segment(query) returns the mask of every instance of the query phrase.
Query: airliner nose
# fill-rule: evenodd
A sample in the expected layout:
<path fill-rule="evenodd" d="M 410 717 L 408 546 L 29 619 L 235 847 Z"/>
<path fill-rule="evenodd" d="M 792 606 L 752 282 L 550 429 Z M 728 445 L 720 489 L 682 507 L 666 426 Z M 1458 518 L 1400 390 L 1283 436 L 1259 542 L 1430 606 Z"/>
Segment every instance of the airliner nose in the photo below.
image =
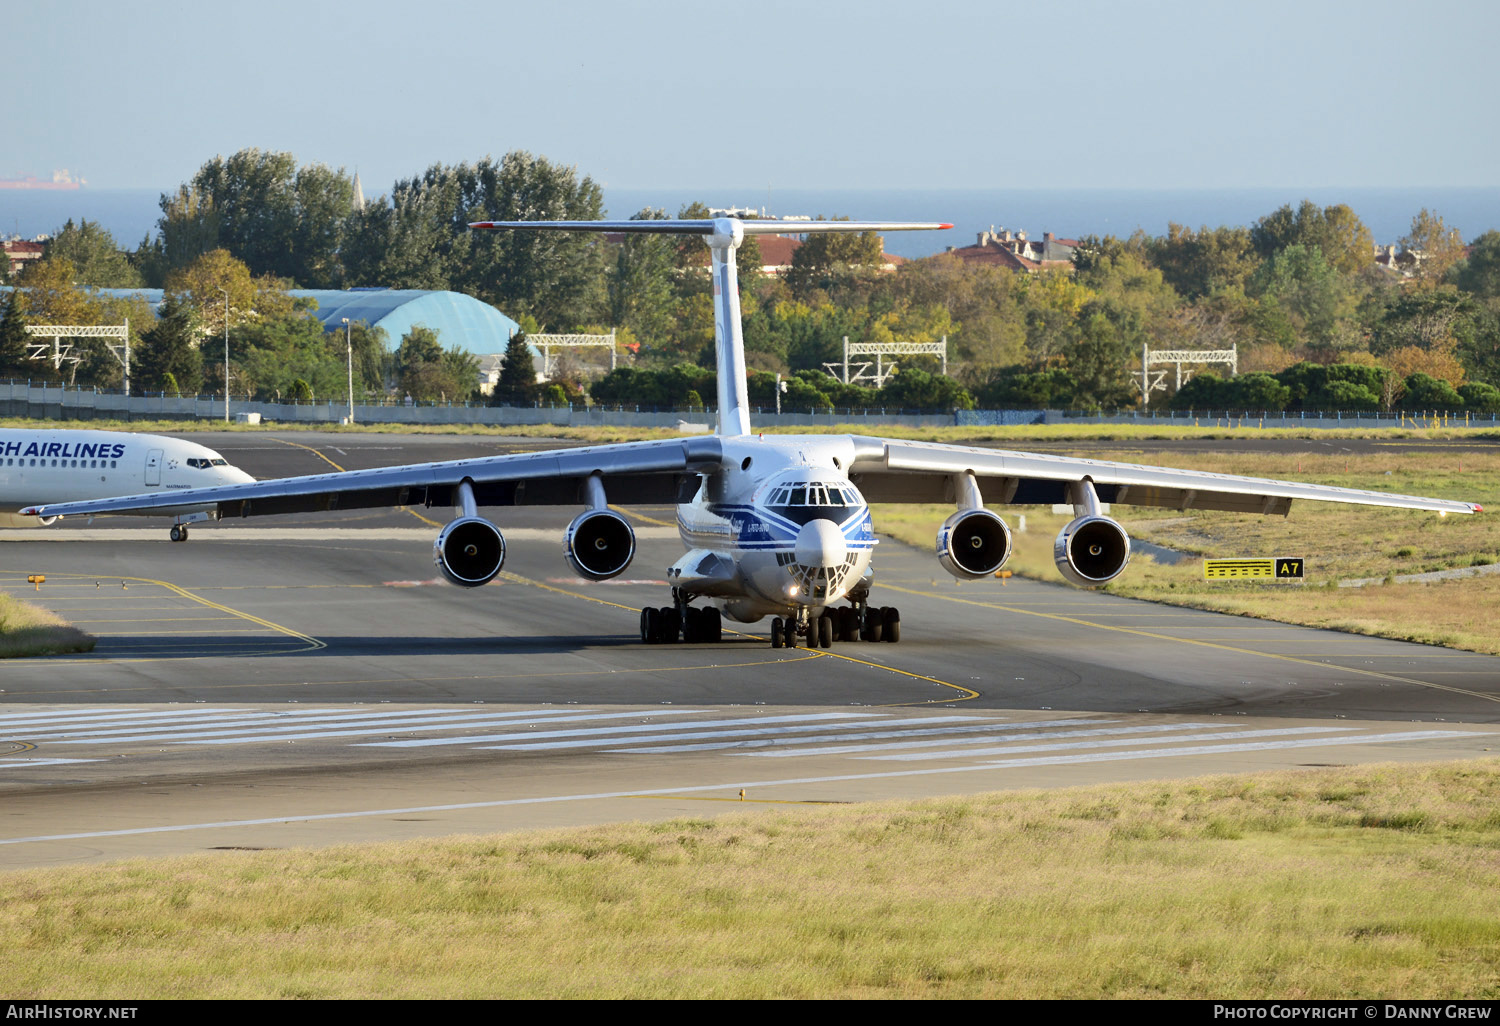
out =
<path fill-rule="evenodd" d="M 841 564 L 847 556 L 847 546 L 845 538 L 839 527 L 829 520 L 816 519 L 810 521 L 801 528 L 795 544 L 795 556 L 798 563 L 806 567 L 831 567 Z"/>

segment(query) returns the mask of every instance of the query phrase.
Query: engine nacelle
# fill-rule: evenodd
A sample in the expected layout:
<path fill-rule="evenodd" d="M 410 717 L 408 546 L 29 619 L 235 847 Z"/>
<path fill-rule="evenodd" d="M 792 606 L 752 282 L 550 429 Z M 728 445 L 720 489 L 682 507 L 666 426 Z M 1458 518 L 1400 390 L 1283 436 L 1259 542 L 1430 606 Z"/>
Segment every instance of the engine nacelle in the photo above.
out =
<path fill-rule="evenodd" d="M 505 544 L 500 530 L 490 522 L 475 515 L 455 519 L 444 527 L 436 540 L 434 548 L 435 563 L 450 582 L 463 587 L 477 587 L 487 584 L 501 569 L 505 556 Z"/>
<path fill-rule="evenodd" d="M 992 576 L 1004 566 L 1012 553 L 1012 537 L 1008 525 L 996 514 L 985 508 L 959 510 L 944 522 L 937 535 L 936 548 L 939 561 L 944 569 L 959 580 L 971 580 Z"/>
<path fill-rule="evenodd" d="M 1118 576 L 1124 569 L 1130 557 L 1130 540 L 1122 526 L 1110 518 L 1099 515 L 1086 515 L 1072 520 L 1059 532 L 1054 545 L 1054 562 L 1061 573 L 1069 582 L 1082 587 L 1098 587 Z"/>
<path fill-rule="evenodd" d="M 591 509 L 582 513 L 569 524 L 564 537 L 564 551 L 569 564 L 577 574 L 589 580 L 600 581 L 612 578 L 623 572 L 632 562 L 635 551 L 635 537 L 632 529 L 622 516 L 607 509 Z"/>

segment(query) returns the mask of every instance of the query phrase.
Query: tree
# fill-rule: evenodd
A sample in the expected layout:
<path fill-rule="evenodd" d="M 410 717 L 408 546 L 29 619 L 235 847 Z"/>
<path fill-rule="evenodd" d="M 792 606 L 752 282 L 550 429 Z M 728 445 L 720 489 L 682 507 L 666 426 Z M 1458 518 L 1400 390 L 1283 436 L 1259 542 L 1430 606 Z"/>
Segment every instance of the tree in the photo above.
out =
<path fill-rule="evenodd" d="M 21 307 L 29 323 L 48 325 L 89 325 L 97 323 L 98 306 L 90 292 L 75 285 L 75 268 L 68 259 L 31 261 L 18 276 L 17 285 L 22 290 Z"/>
<path fill-rule="evenodd" d="M 1419 372 L 1407 377 L 1405 381 L 1405 392 L 1401 404 L 1404 409 L 1413 410 L 1435 409 L 1442 410 L 1464 409 L 1464 399 L 1450 383 Z"/>
<path fill-rule="evenodd" d="M 43 260 L 66 259 L 74 266 L 74 280 L 77 284 L 113 288 L 132 288 L 141 286 L 142 278 L 127 256 L 118 246 L 110 233 L 97 223 L 83 219 L 77 226 L 70 218 L 63 228 L 46 243 Z"/>
<path fill-rule="evenodd" d="M 1353 299 L 1341 274 L 1326 259 L 1319 248 L 1298 243 L 1280 250 L 1256 272 L 1251 281 L 1249 291 L 1251 295 L 1271 299 L 1290 316 L 1293 327 L 1305 342 L 1315 349 L 1335 351 L 1345 339 L 1341 322 L 1353 313 Z"/>
<path fill-rule="evenodd" d="M 468 401 L 478 396 L 479 388 L 480 361 L 478 357 L 455 344 L 443 353 L 439 363 L 445 377 L 444 397 L 456 401 Z"/>
<path fill-rule="evenodd" d="M 793 254 L 786 280 L 794 295 L 805 297 L 814 289 L 827 289 L 836 274 L 856 272 L 872 273 L 884 267 L 883 240 L 876 232 L 821 232 L 809 234 Z M 846 216 L 833 220 L 849 220 Z"/>
<path fill-rule="evenodd" d="M 1464 256 L 1464 245 L 1460 231 L 1446 227 L 1442 217 L 1424 208 L 1413 218 L 1409 233 L 1399 240 L 1405 250 L 1417 258 L 1414 277 L 1422 287 L 1437 287 Z"/>
<path fill-rule="evenodd" d="M 16 376 L 29 377 L 28 371 L 27 344 L 30 337 L 25 331 L 26 324 L 19 291 L 13 290 L 7 294 L 3 309 L 0 313 L 0 376 Z"/>
<path fill-rule="evenodd" d="M 264 400 L 276 400 L 288 396 L 297 378 L 305 381 L 315 395 L 327 396 L 344 394 L 346 387 L 346 356 L 343 333 L 326 334 L 320 321 L 306 308 L 293 308 L 281 316 L 256 318 L 231 330 L 231 355 L 236 367 L 235 390 L 249 392 Z M 208 365 L 217 369 L 215 360 Z"/>
<path fill-rule="evenodd" d="M 1481 300 L 1500 300 L 1500 231 L 1491 230 L 1484 233 L 1474 240 L 1466 260 L 1454 268 L 1449 278 L 1462 290 Z"/>
<path fill-rule="evenodd" d="M 1268 260 L 1292 246 L 1316 249 L 1327 263 L 1342 273 L 1355 273 L 1370 266 L 1373 261 L 1373 236 L 1349 207 L 1342 204 L 1321 208 L 1305 199 L 1294 213 L 1289 204 L 1257 221 L 1250 231 L 1250 241 L 1262 259 Z"/>
<path fill-rule="evenodd" d="M 186 300 L 178 296 L 168 295 L 163 303 L 158 321 L 142 335 L 141 342 L 133 354 L 133 374 L 142 389 L 197 394 L 203 382 L 203 356 L 197 345 L 201 335 L 195 311 Z"/>
<path fill-rule="evenodd" d="M 249 322 L 264 314 L 284 313 L 283 304 L 275 302 L 274 298 L 263 294 L 263 289 L 255 282 L 247 265 L 233 256 L 226 249 L 215 249 L 199 256 L 190 263 L 171 272 L 166 279 L 165 292 L 180 297 L 195 309 L 200 330 L 204 336 L 223 336 L 227 316 L 230 327 Z M 262 311 L 263 305 L 277 308 Z"/>
<path fill-rule="evenodd" d="M 1427 350 L 1446 347 L 1451 349 L 1460 338 L 1472 332 L 1472 319 L 1475 309 L 1472 299 L 1451 286 L 1438 286 L 1433 288 L 1399 292 L 1374 326 L 1369 350 L 1377 356 L 1398 348 L 1415 347 Z"/>
<path fill-rule="evenodd" d="M 916 409 L 950 411 L 956 409 L 973 409 L 975 404 L 972 396 L 950 377 L 909 369 L 896 374 L 879 391 L 878 396 L 883 406 Z"/>
<path fill-rule="evenodd" d="M 524 405 L 530 403 L 536 391 L 536 373 L 531 348 L 524 333 L 517 332 L 508 342 L 498 380 L 492 394 L 492 405 Z"/>
<path fill-rule="evenodd" d="M 602 217 L 602 192 L 596 183 L 572 169 L 523 152 L 511 152 L 497 163 L 488 157 L 475 164 L 434 165 L 419 177 L 396 182 L 389 204 L 372 204 L 355 223 L 347 256 L 349 278 L 371 284 L 449 289 L 465 292 L 507 311 L 513 318 L 527 313 L 549 326 L 569 326 L 593 320 L 602 304 L 605 241 L 592 233 L 507 231 L 475 232 L 467 224 L 482 220 L 593 220 Z"/>
<path fill-rule="evenodd" d="M 1475 412 L 1492 413 L 1500 413 L 1500 389 L 1484 382 L 1470 382 L 1458 387 L 1458 391 L 1467 409 Z"/>
<path fill-rule="evenodd" d="M 1078 384 L 1073 405 L 1086 408 L 1126 406 L 1131 403 L 1131 386 L 1126 369 L 1130 356 L 1140 351 L 1140 329 L 1127 313 L 1102 302 L 1094 302 L 1082 312 L 1075 336 L 1066 353 L 1067 368 Z"/>
<path fill-rule="evenodd" d="M 338 254 L 345 224 L 352 212 L 352 179 L 341 169 L 336 171 L 318 163 L 299 168 L 293 154 L 252 149 L 208 161 L 176 195 L 161 197 L 162 217 L 158 222 L 163 240 L 163 260 L 168 270 L 185 266 L 212 249 L 224 248 L 246 264 L 254 275 L 272 275 L 309 288 L 335 287 L 341 276 Z"/>
<path fill-rule="evenodd" d="M 627 233 L 617 249 L 614 262 L 607 277 L 607 286 L 610 324 L 619 327 L 627 327 L 639 338 L 649 343 L 661 344 L 669 340 L 674 324 L 672 313 L 674 302 L 673 277 L 675 252 L 670 236 Z M 647 208 L 633 216 L 631 220 L 659 220 L 667 217 L 664 211 Z"/>
<path fill-rule="evenodd" d="M 1146 244 L 1146 253 L 1151 263 L 1161 270 L 1164 279 L 1182 298 L 1193 299 L 1209 295 L 1244 284 L 1258 264 L 1249 231 L 1242 227 L 1201 228 L 1198 232 L 1174 223 L 1169 223 L 1167 236 L 1149 240 Z"/>

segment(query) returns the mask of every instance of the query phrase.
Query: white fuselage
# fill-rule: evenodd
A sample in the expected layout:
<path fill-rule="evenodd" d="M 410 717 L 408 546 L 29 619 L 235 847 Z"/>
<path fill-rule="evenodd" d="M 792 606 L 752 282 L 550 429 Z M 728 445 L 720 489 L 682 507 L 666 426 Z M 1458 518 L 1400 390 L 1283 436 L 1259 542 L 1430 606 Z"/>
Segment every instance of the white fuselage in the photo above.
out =
<path fill-rule="evenodd" d="M 706 477 L 693 501 L 677 506 L 678 530 L 688 551 L 668 572 L 670 582 L 688 594 L 708 598 L 734 620 L 751 623 L 767 615 L 783 615 L 805 606 L 813 615 L 862 587 L 867 589 L 872 551 L 876 543 L 869 508 L 844 471 L 854 457 L 848 439 L 811 436 L 725 437 L 722 469 Z"/>
<path fill-rule="evenodd" d="M 207 486 L 250 482 L 254 478 L 227 463 L 219 454 L 195 442 L 164 436 L 110 431 L 0 428 L 0 527 L 33 527 L 42 522 L 35 517 L 19 517 L 15 512 L 27 506 L 122 496 L 160 491 L 167 506 L 173 491 Z M 172 508 L 171 514 L 194 512 L 195 508 Z M 140 510 L 135 515 L 157 515 L 162 511 Z"/>

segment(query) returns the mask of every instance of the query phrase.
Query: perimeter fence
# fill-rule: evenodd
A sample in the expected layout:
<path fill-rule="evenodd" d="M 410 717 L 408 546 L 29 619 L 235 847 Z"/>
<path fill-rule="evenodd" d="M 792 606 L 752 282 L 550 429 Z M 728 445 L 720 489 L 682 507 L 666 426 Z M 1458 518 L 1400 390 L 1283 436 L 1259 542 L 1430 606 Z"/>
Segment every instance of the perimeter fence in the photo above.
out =
<path fill-rule="evenodd" d="M 1084 423 L 1245 428 L 1331 428 L 1500 426 L 1500 414 L 1463 411 L 1241 411 L 1234 410 L 1144 411 L 1088 411 L 1029 409 L 934 411 L 890 408 L 782 410 L 752 408 L 752 422 L 765 427 L 852 425 L 924 427 L 1080 424 Z M 41 420 L 169 421 L 253 420 L 258 417 L 261 423 L 340 424 L 351 414 L 347 401 L 268 402 L 242 396 L 214 396 L 155 393 L 133 395 L 33 381 L 0 381 L 0 416 Z M 600 404 L 499 406 L 465 402 L 423 402 L 389 399 L 354 403 L 355 424 L 529 426 L 678 427 L 685 430 L 711 430 L 717 417 L 714 408 Z"/>

